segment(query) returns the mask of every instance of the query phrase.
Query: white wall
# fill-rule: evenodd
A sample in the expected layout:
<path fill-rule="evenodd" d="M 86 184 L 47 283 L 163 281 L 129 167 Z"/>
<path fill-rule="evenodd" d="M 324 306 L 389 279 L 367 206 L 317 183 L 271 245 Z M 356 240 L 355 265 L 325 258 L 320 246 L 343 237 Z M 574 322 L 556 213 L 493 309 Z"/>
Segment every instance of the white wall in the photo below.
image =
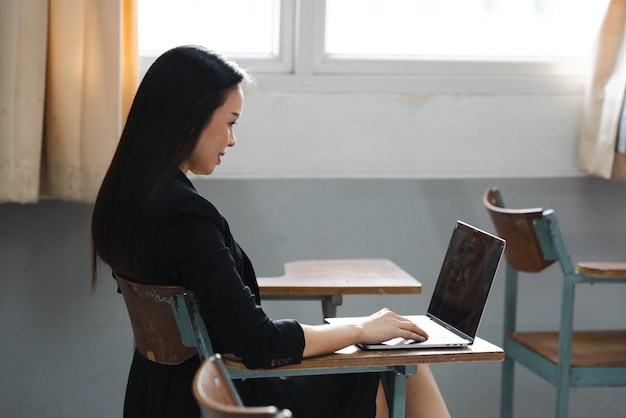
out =
<path fill-rule="evenodd" d="M 247 89 L 243 115 L 236 128 L 238 147 L 230 149 L 215 177 L 246 178 L 326 178 L 330 177 L 385 178 L 530 177 L 578 176 L 577 157 L 582 95 L 423 95 L 343 94 L 319 93 L 283 94 Z"/>

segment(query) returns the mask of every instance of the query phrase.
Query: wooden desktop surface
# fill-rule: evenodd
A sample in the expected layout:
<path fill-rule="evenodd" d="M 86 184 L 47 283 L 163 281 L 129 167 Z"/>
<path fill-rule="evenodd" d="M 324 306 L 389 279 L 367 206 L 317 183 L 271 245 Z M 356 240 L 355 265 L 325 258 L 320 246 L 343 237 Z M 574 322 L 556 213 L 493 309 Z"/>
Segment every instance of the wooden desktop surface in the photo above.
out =
<path fill-rule="evenodd" d="M 355 295 L 420 294 L 422 287 L 420 282 L 388 259 L 344 259 L 342 260 L 318 260 L 296 261 L 286 263 L 284 267 L 285 275 L 278 277 L 263 277 L 258 279 L 261 296 L 266 298 L 291 296 L 295 298 L 310 296 Z"/>
<path fill-rule="evenodd" d="M 299 364 L 284 366 L 271 371 L 296 371 L 335 369 L 352 369 L 387 366 L 392 367 L 430 363 L 489 362 L 498 362 L 504 360 L 504 353 L 503 349 L 482 339 L 477 337 L 471 346 L 460 348 L 418 349 L 372 350 L 363 350 L 353 345 L 333 353 L 305 359 Z M 226 365 L 229 369 L 238 370 L 247 370 L 243 364 L 231 355 L 224 355 Z M 260 373 L 269 371 L 267 370 L 259 370 Z"/>

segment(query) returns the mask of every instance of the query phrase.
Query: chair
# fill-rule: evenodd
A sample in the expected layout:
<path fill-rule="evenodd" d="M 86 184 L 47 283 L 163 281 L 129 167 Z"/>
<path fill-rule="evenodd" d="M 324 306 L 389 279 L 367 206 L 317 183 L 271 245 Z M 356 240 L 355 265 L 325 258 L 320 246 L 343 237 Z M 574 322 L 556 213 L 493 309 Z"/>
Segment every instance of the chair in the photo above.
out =
<path fill-rule="evenodd" d="M 288 409 L 280 410 L 276 406 L 248 407 L 243 406 L 236 390 L 231 380 L 219 354 L 215 354 L 204 361 L 195 375 L 193 385 L 193 390 L 194 396 L 200 407 L 204 418 L 243 418 L 247 417 L 264 418 L 288 418 L 292 417 L 292 413 Z"/>
<path fill-rule="evenodd" d="M 167 365 L 179 365 L 197 353 L 196 344 L 187 343 L 181 339 L 178 325 L 172 313 L 171 299 L 173 295 L 183 293 L 185 288 L 177 286 L 168 286 L 150 285 L 133 282 L 120 277 L 116 276 L 117 283 L 123 296 L 130 320 L 137 349 L 145 358 L 157 363 Z"/>
<path fill-rule="evenodd" d="M 626 386 L 626 330 L 573 330 L 575 285 L 583 283 L 626 283 L 626 263 L 579 263 L 574 267 L 561 234 L 554 211 L 540 208 L 526 209 L 505 209 L 499 190 L 488 187 L 483 197 L 483 202 L 492 220 L 498 235 L 508 241 L 505 252 L 506 272 L 504 316 L 504 338 L 503 347 L 506 354 L 502 371 L 501 416 L 510 418 L 513 411 L 514 363 L 518 362 L 556 386 L 556 417 L 561 418 L 568 416 L 569 387 L 616 386 Z M 517 293 L 519 273 L 540 273 L 556 262 L 560 265 L 562 277 L 559 329 L 547 332 L 519 331 L 516 322 L 518 300 Z"/>

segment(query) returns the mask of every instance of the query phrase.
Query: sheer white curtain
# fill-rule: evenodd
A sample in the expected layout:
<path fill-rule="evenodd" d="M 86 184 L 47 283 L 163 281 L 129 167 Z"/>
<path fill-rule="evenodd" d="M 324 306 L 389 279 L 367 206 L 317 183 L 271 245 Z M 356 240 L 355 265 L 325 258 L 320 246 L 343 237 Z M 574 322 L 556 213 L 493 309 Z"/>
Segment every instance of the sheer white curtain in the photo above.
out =
<path fill-rule="evenodd" d="M 0 202 L 36 202 L 43 197 L 86 202 L 93 201 L 119 138 L 123 120 L 128 110 L 137 85 L 137 70 L 136 11 L 135 0 L 1 0 L 0 5 L 0 51 L 3 57 L 0 63 Z"/>
<path fill-rule="evenodd" d="M 609 179 L 626 180 L 626 156 L 623 152 L 623 147 L 618 147 L 618 136 L 626 131 L 626 125 L 621 126 L 625 95 L 626 83 L 626 0 L 611 0 L 602 23 L 594 46 L 593 63 L 586 89 L 585 95 L 579 152 L 579 165 L 582 170 L 592 175 Z"/>

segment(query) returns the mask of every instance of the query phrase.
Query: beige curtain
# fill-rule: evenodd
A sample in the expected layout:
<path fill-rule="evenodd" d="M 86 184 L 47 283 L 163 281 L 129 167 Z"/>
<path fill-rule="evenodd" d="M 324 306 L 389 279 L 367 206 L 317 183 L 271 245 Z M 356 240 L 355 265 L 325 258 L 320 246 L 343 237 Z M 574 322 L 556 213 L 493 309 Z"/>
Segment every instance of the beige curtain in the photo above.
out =
<path fill-rule="evenodd" d="M 626 88 L 626 14 L 626 0 L 611 0 L 602 23 L 594 46 L 593 63 L 586 87 L 583 114 L 579 152 L 579 165 L 582 170 L 592 175 L 608 179 L 626 180 L 626 155 L 616 152 L 617 137 L 620 129 L 626 129 L 626 125 L 620 127 Z"/>
<path fill-rule="evenodd" d="M 138 64 L 136 32 L 136 0 L 1 0 L 0 5 L 0 49 L 3 58 L 0 62 L 0 202 L 35 202 L 44 197 L 83 202 L 93 201 L 119 138 L 123 120 L 126 115 L 136 88 Z"/>

